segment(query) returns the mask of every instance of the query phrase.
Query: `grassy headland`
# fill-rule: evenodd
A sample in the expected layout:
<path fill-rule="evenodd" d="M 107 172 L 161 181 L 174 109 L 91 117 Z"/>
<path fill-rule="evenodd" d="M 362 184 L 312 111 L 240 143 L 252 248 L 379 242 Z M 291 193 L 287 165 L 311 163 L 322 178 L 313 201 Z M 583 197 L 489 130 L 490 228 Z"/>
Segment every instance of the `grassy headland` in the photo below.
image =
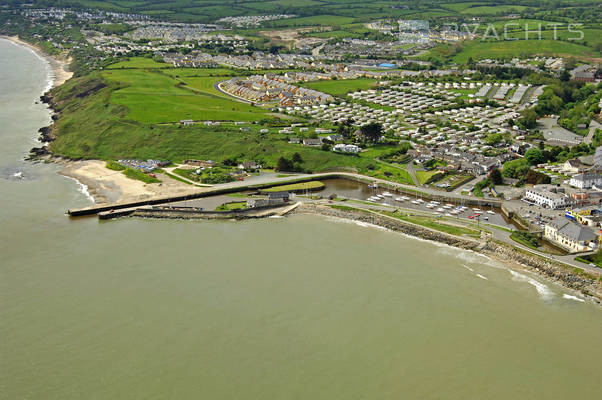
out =
<path fill-rule="evenodd" d="M 149 65 L 135 60 L 123 68 L 111 69 L 72 79 L 60 87 L 52 90 L 53 104 L 58 117 L 51 130 L 56 140 L 49 145 L 54 154 L 74 159 L 92 159 L 113 160 L 129 158 L 140 159 L 159 159 L 180 162 L 186 159 L 211 159 L 220 162 L 226 160 L 255 161 L 266 167 L 275 167 L 280 157 L 291 158 L 297 152 L 304 161 L 300 167 L 306 172 L 341 170 L 355 171 L 376 177 L 389 179 L 404 183 L 411 183 L 411 178 L 405 170 L 378 162 L 375 158 L 384 150 L 353 156 L 288 143 L 289 135 L 278 133 L 272 128 L 268 134 L 259 132 L 265 126 L 288 126 L 290 121 L 281 120 L 263 108 L 233 100 L 214 89 L 213 84 L 222 78 L 207 76 L 213 73 L 206 69 L 165 69 L 133 68 L 138 65 Z M 177 123 L 182 119 L 222 121 L 219 126 L 206 126 L 201 123 L 186 127 Z M 235 70 L 219 69 L 214 72 L 221 75 L 236 74 Z M 246 121 L 244 131 L 234 121 Z"/>

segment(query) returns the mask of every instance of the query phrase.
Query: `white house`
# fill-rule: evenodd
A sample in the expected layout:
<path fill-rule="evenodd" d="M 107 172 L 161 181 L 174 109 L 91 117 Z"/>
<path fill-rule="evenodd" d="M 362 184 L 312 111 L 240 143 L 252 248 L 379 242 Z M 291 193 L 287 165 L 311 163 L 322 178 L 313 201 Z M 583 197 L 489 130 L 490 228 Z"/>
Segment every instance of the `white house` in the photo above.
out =
<path fill-rule="evenodd" d="M 588 228 L 565 218 L 558 217 L 544 227 L 544 237 L 570 252 L 579 252 L 591 250 L 597 246 L 598 235 Z"/>
<path fill-rule="evenodd" d="M 602 185 L 602 175 L 596 173 L 588 172 L 589 173 L 584 173 L 576 175 L 571 178 L 569 182 L 570 185 L 581 189 L 591 189 L 594 185 L 598 187 Z"/>
<path fill-rule="evenodd" d="M 333 151 L 349 153 L 357 153 L 361 150 L 358 146 L 350 144 L 344 144 L 340 143 L 342 144 L 337 144 L 333 147 Z"/>
<path fill-rule="evenodd" d="M 525 198 L 539 206 L 550 209 L 558 209 L 570 204 L 570 199 L 566 194 L 560 191 L 558 187 L 551 185 L 536 185 L 531 188 L 526 188 L 525 194 Z"/>
<path fill-rule="evenodd" d="M 570 159 L 572 160 L 568 160 L 563 164 L 562 171 L 565 172 L 575 174 L 583 172 L 585 170 L 585 166 L 577 159 Z"/>

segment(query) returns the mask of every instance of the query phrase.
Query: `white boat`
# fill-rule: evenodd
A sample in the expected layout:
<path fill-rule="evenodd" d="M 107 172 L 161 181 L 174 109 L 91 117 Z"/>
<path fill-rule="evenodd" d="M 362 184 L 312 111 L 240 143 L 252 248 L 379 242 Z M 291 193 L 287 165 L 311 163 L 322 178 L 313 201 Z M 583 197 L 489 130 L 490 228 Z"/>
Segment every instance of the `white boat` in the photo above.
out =
<path fill-rule="evenodd" d="M 432 204 L 439 205 L 440 203 L 436 201 L 431 201 Z"/>
<path fill-rule="evenodd" d="M 446 211 L 442 208 L 439 208 L 435 211 L 439 212 L 443 212 Z"/>
<path fill-rule="evenodd" d="M 415 205 L 421 204 L 416 200 L 411 201 L 412 204 L 417 204 Z"/>
<path fill-rule="evenodd" d="M 446 213 L 445 216 L 452 217 L 452 214 L 450 213 Z"/>
<path fill-rule="evenodd" d="M 394 199 L 399 202 L 403 202 L 404 200 L 404 198 L 402 197 L 398 197 Z"/>
<path fill-rule="evenodd" d="M 496 213 L 490 210 L 486 212 L 489 214 L 495 215 L 494 214 Z"/>
<path fill-rule="evenodd" d="M 382 195 L 382 196 L 387 197 L 394 197 L 392 196 L 394 195 L 389 192 L 384 192 Z"/>
<path fill-rule="evenodd" d="M 434 208 L 436 206 L 432 204 L 427 204 L 426 207 L 430 209 Z"/>
<path fill-rule="evenodd" d="M 446 206 L 453 207 L 454 207 L 454 205 L 450 203 L 447 203 Z"/>

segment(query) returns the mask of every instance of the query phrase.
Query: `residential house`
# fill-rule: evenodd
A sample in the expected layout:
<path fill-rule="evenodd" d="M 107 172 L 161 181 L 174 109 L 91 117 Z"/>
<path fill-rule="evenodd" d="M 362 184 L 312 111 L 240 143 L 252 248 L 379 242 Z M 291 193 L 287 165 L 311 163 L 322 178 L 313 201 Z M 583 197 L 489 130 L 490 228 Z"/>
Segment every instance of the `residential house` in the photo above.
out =
<path fill-rule="evenodd" d="M 563 164 L 562 169 L 562 171 L 567 173 L 576 174 L 585 171 L 586 167 L 580 160 L 576 159 L 570 159 L 572 160 L 568 160 Z"/>
<path fill-rule="evenodd" d="M 334 146 L 332 150 L 336 152 L 353 153 L 357 153 L 361 150 L 358 146 L 351 144 L 344 144 L 340 143 L 335 145 Z"/>
<path fill-rule="evenodd" d="M 253 161 L 246 161 L 248 162 L 244 162 L 238 165 L 238 168 L 247 171 L 254 171 L 261 168 L 261 165 L 260 165 Z"/>
<path fill-rule="evenodd" d="M 590 172 L 582 173 L 574 176 L 570 179 L 569 184 L 574 187 L 581 189 L 590 189 L 594 186 L 601 187 L 602 185 L 602 175 L 596 173 Z"/>

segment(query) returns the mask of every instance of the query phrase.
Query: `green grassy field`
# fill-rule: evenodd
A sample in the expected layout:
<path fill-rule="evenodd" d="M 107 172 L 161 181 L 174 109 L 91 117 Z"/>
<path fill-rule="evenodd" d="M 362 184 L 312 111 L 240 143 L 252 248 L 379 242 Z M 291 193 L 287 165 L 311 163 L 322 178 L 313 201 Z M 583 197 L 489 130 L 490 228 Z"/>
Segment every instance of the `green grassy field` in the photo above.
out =
<path fill-rule="evenodd" d="M 229 211 L 238 210 L 246 208 L 246 201 L 241 201 L 243 202 L 231 202 L 223 204 L 217 207 L 216 207 L 215 211 Z"/>
<path fill-rule="evenodd" d="M 112 93 L 109 102 L 116 105 L 123 105 L 128 109 L 127 118 L 136 121 L 144 123 L 161 123 L 176 122 L 183 119 L 202 120 L 247 121 L 255 121 L 263 118 L 265 113 L 263 109 L 230 99 L 216 91 L 212 85 L 221 78 L 190 78 L 194 90 L 187 89 L 184 85 L 178 87 L 178 81 L 172 77 L 150 70 L 138 69 L 134 70 L 115 70 L 105 71 L 101 74 L 107 81 L 117 83 L 124 87 Z"/>
<path fill-rule="evenodd" d="M 433 176 L 440 172 L 436 170 L 432 171 L 424 171 L 418 170 L 415 172 L 418 180 L 420 184 L 424 185 L 432 176 Z"/>
<path fill-rule="evenodd" d="M 522 11 L 526 9 L 526 6 L 514 5 L 498 5 L 496 6 L 480 6 L 468 7 L 459 12 L 463 14 L 476 15 L 489 15 L 502 14 L 517 13 Z"/>
<path fill-rule="evenodd" d="M 582 45 L 587 44 L 587 47 L 593 47 L 602 42 L 602 29 L 579 29 L 583 34 L 583 39 L 580 34 L 576 32 L 571 32 L 566 29 L 562 29 L 558 28 L 556 32 L 556 40 L 568 40 L 573 44 Z M 508 32 L 507 36 L 511 38 L 525 39 L 527 37 L 524 29 L 512 32 Z M 554 40 L 554 30 L 542 30 L 541 34 L 541 38 L 547 40 Z M 539 39 L 539 34 L 536 32 L 527 34 L 530 39 Z M 531 30 L 537 30 L 537 26 L 533 28 L 528 28 Z M 591 49 L 592 54 L 596 54 Z"/>
<path fill-rule="evenodd" d="M 218 127 L 201 125 L 183 126 L 172 124 L 159 124 L 148 122 L 157 119 L 146 110 L 151 104 L 154 112 L 160 113 L 162 108 L 170 108 L 173 96 L 179 97 L 181 89 L 174 86 L 170 80 L 160 80 L 161 95 L 157 95 L 157 83 L 145 79 L 145 70 L 116 70 L 93 74 L 68 81 L 65 85 L 52 90 L 59 117 L 52 129 L 56 139 L 50 146 L 52 153 L 75 159 L 94 159 L 113 160 L 126 158 L 145 159 L 159 159 L 180 162 L 186 159 L 211 159 L 220 162 L 226 159 L 234 159 L 239 162 L 255 161 L 267 168 L 275 167 L 280 156 L 291 159 L 294 153 L 299 153 L 303 161 L 301 165 L 304 171 L 318 172 L 338 170 L 354 171 L 380 178 L 411 184 L 411 180 L 407 171 L 379 163 L 368 157 L 350 156 L 289 143 L 286 134 L 260 134 L 261 125 L 247 125 L 251 130 L 243 133 L 234 123 L 223 123 Z M 149 91 L 156 100 L 145 101 L 141 93 L 131 93 L 132 86 L 127 86 L 118 79 L 103 79 L 108 72 L 121 74 L 134 75 L 141 92 Z M 118 99 L 128 99 L 129 107 L 113 101 L 116 93 L 124 90 Z M 139 103 L 132 103 L 129 94 L 140 96 Z M 132 114 L 141 116 L 145 123 L 131 118 Z M 179 117 L 179 108 L 175 113 L 170 119 Z"/>
<path fill-rule="evenodd" d="M 322 189 L 325 185 L 320 181 L 309 181 L 311 182 L 306 182 L 287 185 L 283 185 L 270 188 L 263 191 L 266 192 L 272 192 L 287 191 L 291 192 L 300 191 L 310 190 L 311 191 L 318 190 Z"/>
<path fill-rule="evenodd" d="M 479 40 L 463 43 L 461 52 L 457 54 L 453 57 L 453 61 L 460 63 L 466 63 L 471 56 L 475 60 L 487 58 L 499 58 L 530 57 L 534 55 L 547 56 L 573 56 L 578 58 L 587 57 L 595 57 L 600 55 L 590 48 L 582 45 L 570 43 L 562 41 L 548 40 L 528 40 L 484 42 Z"/>
<path fill-rule="evenodd" d="M 275 28 L 299 27 L 304 26 L 327 26 L 353 23 L 354 18 L 342 16 L 330 15 L 314 15 L 316 16 L 292 18 L 270 21 L 264 23 L 264 26 Z"/>
<path fill-rule="evenodd" d="M 377 84 L 376 80 L 365 78 L 358 78 L 360 79 L 338 80 L 326 80 L 304 83 L 302 86 L 316 90 L 336 96 L 343 96 L 350 92 L 372 88 Z"/>
<path fill-rule="evenodd" d="M 442 232 L 459 236 L 464 235 L 474 237 L 480 237 L 480 232 L 476 230 L 464 227 L 442 223 L 435 219 L 424 216 L 420 216 L 401 214 L 390 212 L 381 212 L 384 214 L 408 222 Z"/>
<path fill-rule="evenodd" d="M 162 62 L 158 62 L 150 58 L 146 57 L 132 57 L 125 61 L 119 62 L 111 65 L 106 68 L 109 69 L 117 69 L 132 68 L 136 69 L 145 68 L 168 68 L 172 65 Z"/>

